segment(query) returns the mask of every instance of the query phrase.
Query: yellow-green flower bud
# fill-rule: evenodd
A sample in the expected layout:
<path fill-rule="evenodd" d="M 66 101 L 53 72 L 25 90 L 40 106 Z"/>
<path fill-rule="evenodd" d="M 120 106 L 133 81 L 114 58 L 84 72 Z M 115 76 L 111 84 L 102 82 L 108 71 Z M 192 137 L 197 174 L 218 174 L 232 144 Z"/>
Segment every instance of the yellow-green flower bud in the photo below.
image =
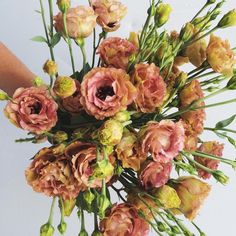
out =
<path fill-rule="evenodd" d="M 53 76 L 57 74 L 58 70 L 57 65 L 55 62 L 51 60 L 47 60 L 44 65 L 43 68 L 44 72 L 48 74 L 49 76 Z"/>
<path fill-rule="evenodd" d="M 3 92 L 5 91 L 0 90 L 0 101 L 3 101 L 11 99 L 10 98 L 7 93 Z"/>
<path fill-rule="evenodd" d="M 180 35 L 180 39 L 185 42 L 187 41 L 193 36 L 194 32 L 194 25 L 188 22 L 181 30 Z"/>
<path fill-rule="evenodd" d="M 180 88 L 183 87 L 186 83 L 188 76 L 188 74 L 183 72 L 181 72 L 176 81 L 176 88 Z"/>
<path fill-rule="evenodd" d="M 208 5 L 213 4 L 217 1 L 215 0 L 208 0 L 207 3 Z"/>
<path fill-rule="evenodd" d="M 117 113 L 116 114 L 113 118 L 114 119 L 122 123 L 130 120 L 131 117 L 129 111 L 121 111 Z"/>
<path fill-rule="evenodd" d="M 111 205 L 110 200 L 104 195 L 102 194 L 97 197 L 97 201 L 98 213 L 101 218 L 104 218 L 106 209 Z"/>
<path fill-rule="evenodd" d="M 86 202 L 87 202 L 90 206 L 95 198 L 95 195 L 89 190 L 87 190 L 87 191 L 83 193 L 84 198 Z"/>
<path fill-rule="evenodd" d="M 64 215 L 68 217 L 70 216 L 74 208 L 76 203 L 76 199 L 73 199 L 69 200 L 61 200 L 63 201 L 64 211 Z"/>
<path fill-rule="evenodd" d="M 67 225 L 66 222 L 62 222 L 57 226 L 59 227 L 57 227 L 59 232 L 63 235 L 64 235 L 67 229 Z"/>
<path fill-rule="evenodd" d="M 216 170 L 212 172 L 212 174 L 216 180 L 220 182 L 221 184 L 226 185 L 229 181 L 229 177 L 225 175 L 222 171 Z"/>
<path fill-rule="evenodd" d="M 40 229 L 40 236 L 53 236 L 54 232 L 54 227 L 48 223 L 47 223 L 43 225 L 42 225 Z"/>
<path fill-rule="evenodd" d="M 170 5 L 169 4 L 165 4 L 163 3 L 159 5 L 156 10 L 155 17 L 155 22 L 158 27 L 160 27 L 166 23 L 169 19 L 170 14 L 172 11 L 172 9 Z"/>
<path fill-rule="evenodd" d="M 112 176 L 114 171 L 114 166 L 108 161 L 110 160 L 104 159 L 100 161 L 99 161 L 94 165 L 93 174 L 93 178 L 98 179 L 104 179 L 104 178 Z"/>
<path fill-rule="evenodd" d="M 227 84 L 227 88 L 230 90 L 235 90 L 236 88 L 236 75 L 234 75 L 229 81 Z"/>
<path fill-rule="evenodd" d="M 84 229 L 82 229 L 79 234 L 78 236 L 88 236 L 88 234 L 86 230 Z"/>
<path fill-rule="evenodd" d="M 233 26 L 236 26 L 236 10 L 234 9 L 228 12 L 228 13 L 224 15 L 220 21 L 217 26 L 219 28 L 225 28 Z"/>
<path fill-rule="evenodd" d="M 54 85 L 53 90 L 56 94 L 58 96 L 62 98 L 65 98 L 70 96 L 74 94 L 77 89 L 76 86 L 75 80 L 70 77 L 69 77 L 63 76 L 65 77 L 57 77 L 57 78 Z"/>
<path fill-rule="evenodd" d="M 68 136 L 66 132 L 62 131 L 57 131 L 53 136 L 53 141 L 56 143 L 61 143 L 67 140 L 68 138 Z"/>
<path fill-rule="evenodd" d="M 119 121 L 112 119 L 108 120 L 107 120 L 101 128 L 98 133 L 98 136 L 100 143 L 106 146 L 114 146 L 118 144 L 121 141 L 123 132 L 123 126 Z"/>
<path fill-rule="evenodd" d="M 69 9 L 71 5 L 71 1 L 69 0 L 57 0 L 57 3 L 58 7 L 62 13 L 64 13 Z"/>
<path fill-rule="evenodd" d="M 95 230 L 95 232 L 94 230 L 91 236 L 103 236 L 103 235 L 99 230 Z"/>
<path fill-rule="evenodd" d="M 33 81 L 33 85 L 36 87 L 40 87 L 44 85 L 44 81 L 39 77 L 37 76 Z"/>

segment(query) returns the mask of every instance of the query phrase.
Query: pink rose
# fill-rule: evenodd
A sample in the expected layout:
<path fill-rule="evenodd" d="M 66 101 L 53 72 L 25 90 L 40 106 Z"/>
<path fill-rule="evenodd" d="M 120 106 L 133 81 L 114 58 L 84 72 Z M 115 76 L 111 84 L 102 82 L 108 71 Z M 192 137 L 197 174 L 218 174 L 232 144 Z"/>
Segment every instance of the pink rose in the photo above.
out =
<path fill-rule="evenodd" d="M 120 22 L 122 18 L 126 15 L 127 11 L 127 8 L 118 1 L 114 0 L 92 0 L 91 2 L 94 10 L 97 15 L 98 15 L 97 22 L 103 29 L 104 31 L 109 32 L 117 30 L 120 26 Z"/>
<path fill-rule="evenodd" d="M 128 65 L 130 56 L 131 56 L 137 52 L 137 47 L 127 40 L 119 38 L 120 37 L 111 37 L 106 39 L 105 39 L 100 45 L 97 51 L 97 54 L 99 54 L 103 63 L 107 66 L 112 67 L 114 67 L 118 69 L 122 69 L 126 70 Z"/>
<path fill-rule="evenodd" d="M 139 176 L 141 183 L 145 188 L 145 189 L 158 188 L 164 185 L 168 182 L 172 168 L 172 166 L 171 162 L 166 163 L 162 163 L 151 161 L 145 163 Z"/>
<path fill-rule="evenodd" d="M 184 141 L 185 133 L 183 125 L 181 121 L 176 123 L 170 120 L 163 120 L 160 122 L 149 122 L 146 128 L 140 131 L 142 151 L 145 153 L 150 153 L 155 161 L 165 163 L 169 162 L 179 154 L 179 152 L 183 150 L 184 146 Z"/>
<path fill-rule="evenodd" d="M 166 94 L 166 85 L 163 79 L 160 75 L 160 68 L 156 67 L 154 63 L 150 64 L 152 65 L 146 64 L 138 64 L 135 66 L 134 75 L 133 73 L 132 79 L 138 92 L 138 96 L 135 100 L 135 104 L 138 110 L 145 113 L 152 113 L 156 111 L 156 109 L 162 105 Z"/>
<path fill-rule="evenodd" d="M 149 233 L 149 226 L 147 222 L 143 219 L 139 217 L 137 209 L 133 206 L 132 205 L 123 203 L 118 205 L 116 204 L 114 205 L 108 214 L 100 223 L 100 229 L 103 235 L 106 236 L 147 236 Z"/>
<path fill-rule="evenodd" d="M 213 142 L 206 142 L 202 143 L 200 147 L 199 146 L 198 151 L 213 155 L 219 157 L 219 158 L 222 157 L 224 146 L 224 145 L 217 142 L 211 141 Z M 196 161 L 202 165 L 210 169 L 215 170 L 217 169 L 220 163 L 220 160 L 215 160 L 198 156 L 195 156 L 195 161 Z M 199 168 L 198 170 L 198 174 L 201 178 L 205 179 L 209 179 L 211 176 L 211 174 Z"/>
<path fill-rule="evenodd" d="M 132 103 L 136 95 L 136 90 L 130 81 L 129 75 L 127 75 L 124 71 L 120 69 L 110 68 L 94 68 L 85 76 L 81 85 L 81 90 L 82 96 L 80 100 L 85 109 L 87 113 L 93 116 L 97 119 L 101 120 L 107 117 L 111 117 L 121 110 L 126 109 L 128 105 Z"/>
<path fill-rule="evenodd" d="M 9 101 L 4 111 L 6 115 L 14 125 L 28 131 L 33 133 L 40 134 L 49 130 L 56 125 L 57 119 L 57 111 L 58 105 L 49 94 L 46 89 L 42 88 L 30 87 L 32 88 L 20 88 L 16 90 L 13 96 L 12 101 Z"/>
<path fill-rule="evenodd" d="M 67 28 L 69 37 L 76 39 L 88 37 L 92 32 L 96 25 L 96 21 L 97 15 L 95 15 L 94 11 L 91 7 L 79 6 L 74 8 L 70 8 L 67 13 L 66 18 Z M 56 31 L 62 33 L 60 34 L 64 34 L 64 29 L 63 18 L 62 13 L 58 13 L 54 18 L 55 23 L 54 24 Z"/>

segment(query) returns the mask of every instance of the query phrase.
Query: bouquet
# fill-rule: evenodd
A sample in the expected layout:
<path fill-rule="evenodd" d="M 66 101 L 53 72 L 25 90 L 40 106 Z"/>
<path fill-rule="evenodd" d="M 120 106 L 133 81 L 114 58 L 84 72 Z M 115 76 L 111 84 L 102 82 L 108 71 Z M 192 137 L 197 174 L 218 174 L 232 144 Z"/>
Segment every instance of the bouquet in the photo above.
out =
<path fill-rule="evenodd" d="M 220 162 L 236 168 L 236 161 L 223 157 L 224 144 L 216 141 L 200 139 L 204 131 L 213 133 L 236 147 L 236 143 L 233 135 L 236 131 L 227 127 L 236 119 L 234 115 L 225 120 L 218 121 L 211 127 L 204 127 L 206 116 L 205 109 L 236 102 L 236 98 L 214 103 L 207 103 L 208 99 L 230 90 L 236 90 L 235 50 L 228 42 L 215 35 L 215 31 L 236 25 L 236 11 L 232 10 L 221 16 L 221 8 L 225 1 L 208 0 L 195 16 L 186 23 L 180 31 L 167 32 L 163 26 L 167 23 L 172 10 L 171 6 L 159 0 L 151 0 L 143 28 L 138 32 L 131 32 L 129 38 L 110 37 L 109 33 L 117 30 L 128 10 L 119 0 L 89 0 L 87 6 L 72 7 L 70 0 L 56 0 L 60 12 L 54 16 L 53 1 L 48 0 L 50 23 L 47 23 L 44 2 L 40 0 L 40 8 L 38 12 L 41 16 L 46 36 L 36 36 L 32 40 L 43 43 L 48 46 L 51 58 L 45 62 L 43 69 L 50 79 L 50 83 L 46 84 L 40 77 L 35 78 L 33 87 L 27 88 L 18 88 L 12 97 L 2 91 L 0 95 L 0 101 L 8 100 L 4 112 L 6 116 L 15 126 L 28 132 L 29 137 L 16 140 L 18 142 L 30 142 L 34 143 L 49 142 L 51 146 L 41 149 L 31 160 L 25 174 L 27 182 L 35 191 L 53 198 L 48 220 L 40 229 L 40 236 L 52 236 L 56 230 L 53 220 L 53 210 L 57 200 L 61 215 L 57 228 L 61 235 L 65 235 L 67 227 L 65 217 L 69 217 L 75 209 L 81 222 L 80 236 L 89 235 L 85 225 L 87 213 L 94 214 L 94 229 L 91 236 L 147 236 L 152 228 L 159 235 L 194 235 L 193 230 L 185 226 L 179 215 L 186 216 L 200 236 L 206 234 L 193 222 L 212 187 L 205 181 L 212 178 L 221 184 L 227 184 L 229 178 L 224 172 L 218 169 Z M 63 75 L 57 65 L 54 49 L 61 42 L 67 44 L 71 62 L 71 75 Z M 77 70 L 74 58 L 73 43 L 80 47 L 84 67 Z M 93 34 L 92 57 L 87 59 L 85 47 L 86 39 Z M 191 64 L 193 69 L 189 71 L 184 70 L 184 64 Z M 119 197 L 119 203 L 113 200 L 114 193 Z"/>

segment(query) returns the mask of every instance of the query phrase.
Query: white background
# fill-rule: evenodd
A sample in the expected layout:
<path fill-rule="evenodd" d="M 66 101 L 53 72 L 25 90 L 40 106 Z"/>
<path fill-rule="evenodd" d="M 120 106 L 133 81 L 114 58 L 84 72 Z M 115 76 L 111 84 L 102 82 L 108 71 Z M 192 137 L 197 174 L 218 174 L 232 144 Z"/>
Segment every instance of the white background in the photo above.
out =
<path fill-rule="evenodd" d="M 0 117 L 0 158 L 1 162 L 0 173 L 0 234 L 4 236 L 34 236 L 39 235 L 39 227 L 47 220 L 49 208 L 51 200 L 43 195 L 35 193 L 32 190 L 26 183 L 24 176 L 24 171 L 29 164 L 29 159 L 44 145 L 22 144 L 15 144 L 13 139 L 25 137 L 26 133 L 12 126 L 2 114 Z M 47 80 L 41 69 L 42 64 L 49 56 L 46 45 L 32 42 L 29 39 L 36 35 L 43 35 L 43 29 L 40 17 L 34 10 L 39 9 L 39 2 L 22 0 L 21 1 L 9 0 L 0 0 L 0 40 L 6 44 L 33 72 Z M 231 236 L 235 235 L 236 189 L 236 173 L 227 166 L 221 165 L 221 168 L 226 171 L 231 178 L 230 183 L 226 186 L 217 185 L 213 179 L 211 182 L 213 188 L 210 196 L 203 207 L 196 221 L 208 236 L 219 236 L 224 235 Z M 129 6 L 129 12 L 127 16 L 123 21 L 122 28 L 114 34 L 128 37 L 129 30 L 136 31 L 140 29 L 145 19 L 146 8 L 148 4 L 149 0 L 123 0 L 122 2 Z M 166 1 L 171 4 L 174 10 L 169 23 L 165 28 L 179 30 L 182 24 L 190 19 L 204 3 L 204 0 L 193 1 L 179 0 L 170 0 Z M 208 110 L 207 126 L 213 126 L 217 120 L 226 118 L 236 113 L 236 108 L 235 103 L 227 106 Z M 62 41 L 60 46 L 56 51 L 56 59 L 60 66 L 60 73 L 71 73 L 67 48 Z M 68 222 L 68 231 L 66 235 L 71 236 L 77 235 L 79 230 L 79 223 L 75 215 Z M 222 37 L 229 38 L 235 48 L 236 27 L 223 31 L 216 32 Z M 235 150 L 228 145 L 226 145 L 225 157 L 235 159 Z M 235 97 L 235 93 L 232 92 L 218 97 L 213 101 L 220 101 Z M 235 0 L 228 0 L 223 8 L 223 12 L 235 7 Z M 77 67 L 81 66 L 81 59 L 78 48 L 75 49 Z M 211 133 L 206 133 L 203 137 L 204 140 L 218 139 Z M 84 4 L 86 1 L 72 1 L 73 5 Z M 56 214 L 55 225 L 59 222 L 59 214 Z M 90 40 L 87 45 L 89 51 L 92 44 Z M 93 225 L 90 219 L 87 223 L 88 227 Z M 2 103 L 0 108 L 1 112 L 6 104 Z M 236 128 L 235 123 L 231 128 Z M 56 231 L 55 235 L 59 235 Z M 154 235 L 153 231 L 150 235 Z"/>

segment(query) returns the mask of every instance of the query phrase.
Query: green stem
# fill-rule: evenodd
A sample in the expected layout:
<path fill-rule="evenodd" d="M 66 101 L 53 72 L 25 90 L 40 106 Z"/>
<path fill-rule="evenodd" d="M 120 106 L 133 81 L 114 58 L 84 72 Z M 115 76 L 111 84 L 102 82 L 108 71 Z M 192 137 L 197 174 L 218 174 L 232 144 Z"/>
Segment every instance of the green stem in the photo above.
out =
<path fill-rule="evenodd" d="M 231 129 L 221 128 L 215 128 L 205 127 L 204 129 L 209 131 L 213 131 L 214 132 L 220 130 L 220 131 L 224 131 L 234 133 L 236 134 L 236 131 Z"/>
<path fill-rule="evenodd" d="M 72 46 L 71 40 L 68 34 L 67 23 L 66 21 L 67 17 L 67 13 L 65 13 L 67 12 L 63 13 L 63 22 L 64 28 L 66 39 L 69 49 L 71 61 L 72 66 L 73 74 L 75 74 L 75 66 L 74 59 L 73 55 Z"/>
<path fill-rule="evenodd" d="M 81 210 L 81 231 L 87 230 L 85 228 L 84 212 L 81 208 L 80 212 Z"/>
<path fill-rule="evenodd" d="M 51 205 L 49 217 L 48 222 L 48 224 L 52 225 L 53 218 L 55 205 L 56 201 L 56 197 L 53 197 L 53 200 Z"/>
<path fill-rule="evenodd" d="M 86 53 L 85 49 L 84 44 L 80 46 L 80 47 L 82 53 L 83 59 L 83 69 L 85 72 L 86 62 L 87 62 Z"/>
<path fill-rule="evenodd" d="M 195 19 L 201 14 L 201 12 L 205 10 L 205 9 L 208 5 L 208 3 L 205 3 L 205 4 L 196 14 L 192 19 L 190 22 L 191 24 L 194 20 Z"/>
<path fill-rule="evenodd" d="M 65 222 L 64 221 L 64 217 L 65 213 L 64 209 L 65 211 L 64 206 L 64 205 L 62 197 L 60 197 L 60 203 L 61 209 L 60 207 L 61 213 L 61 223 Z"/>

